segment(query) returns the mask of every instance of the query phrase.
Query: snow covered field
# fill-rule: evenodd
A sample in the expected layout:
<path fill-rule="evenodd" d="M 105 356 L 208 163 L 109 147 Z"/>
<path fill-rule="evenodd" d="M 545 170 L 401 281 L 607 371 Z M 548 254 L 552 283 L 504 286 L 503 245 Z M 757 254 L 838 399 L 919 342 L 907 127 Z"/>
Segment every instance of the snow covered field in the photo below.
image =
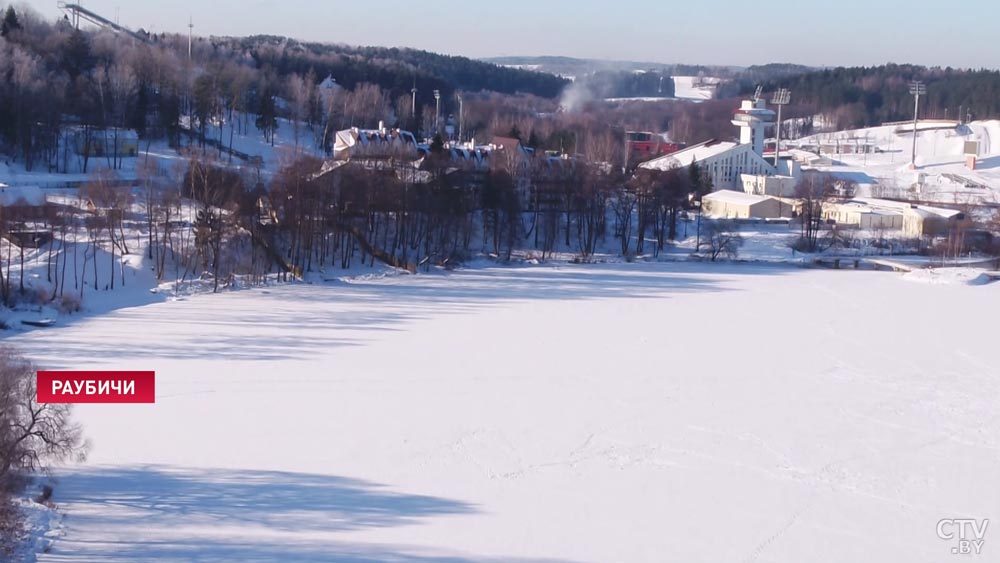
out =
<path fill-rule="evenodd" d="M 159 380 L 156 405 L 83 405 L 76 412 L 94 445 L 89 463 L 61 469 L 54 499 L 65 513 L 61 538 L 40 561 L 260 561 L 417 562 L 949 561 L 954 543 L 937 538 L 936 525 L 941 518 L 1000 518 L 1000 419 L 995 327 L 980 312 L 1000 310 L 1000 285 L 931 284 L 888 273 L 788 269 L 776 266 L 674 263 L 477 268 L 445 274 L 365 278 L 322 285 L 296 284 L 149 304 L 7 338 L 46 367 L 155 369 Z M 980 561 L 1000 555 L 1000 539 L 990 528 Z"/>
<path fill-rule="evenodd" d="M 719 78 L 709 77 L 685 76 L 672 76 L 674 84 L 676 98 L 704 101 L 712 99 L 720 82 Z"/>
<path fill-rule="evenodd" d="M 890 197 L 908 197 L 947 204 L 984 203 L 991 204 L 1000 203 L 1000 120 L 986 120 L 950 127 L 931 121 L 921 123 L 918 129 L 916 148 L 917 171 L 909 168 L 913 144 L 912 125 L 891 125 L 830 133 L 821 133 L 793 141 L 793 145 L 812 145 L 845 146 L 870 143 L 878 147 L 881 152 L 874 154 L 832 154 L 835 164 L 821 169 L 857 181 L 861 195 L 886 195 Z M 967 169 L 963 145 L 968 141 L 978 142 L 978 161 L 976 170 Z"/>

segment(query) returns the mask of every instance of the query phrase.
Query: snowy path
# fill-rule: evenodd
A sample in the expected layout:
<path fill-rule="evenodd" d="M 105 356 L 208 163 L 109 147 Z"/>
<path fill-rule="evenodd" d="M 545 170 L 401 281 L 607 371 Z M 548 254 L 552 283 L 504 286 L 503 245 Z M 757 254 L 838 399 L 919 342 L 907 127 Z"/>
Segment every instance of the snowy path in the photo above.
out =
<path fill-rule="evenodd" d="M 10 338 L 47 367 L 157 369 L 159 402 L 151 406 L 84 406 L 76 412 L 95 444 L 89 464 L 64 470 L 55 497 L 67 514 L 64 537 L 41 561 L 310 561 L 427 563 L 669 561 L 948 561 L 952 545 L 934 535 L 939 518 L 1000 518 L 1000 379 L 993 312 L 1000 310 L 1000 283 L 980 287 L 910 283 L 897 274 L 684 264 L 603 266 L 476 269 L 448 274 L 245 291 L 125 309 L 70 326 Z M 987 534 L 983 561 L 1000 554 L 1000 536 Z"/>

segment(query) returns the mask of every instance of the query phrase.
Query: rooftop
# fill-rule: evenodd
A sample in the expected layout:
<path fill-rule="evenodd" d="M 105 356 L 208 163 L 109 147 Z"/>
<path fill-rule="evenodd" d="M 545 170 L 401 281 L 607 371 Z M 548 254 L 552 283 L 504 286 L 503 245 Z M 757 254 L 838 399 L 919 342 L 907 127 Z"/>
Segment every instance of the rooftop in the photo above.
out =
<path fill-rule="evenodd" d="M 683 149 L 674 153 L 650 160 L 640 165 L 641 168 L 663 170 L 687 166 L 694 162 L 702 162 L 707 159 L 723 154 L 739 146 L 739 143 L 730 141 L 720 141 L 715 138 Z"/>
<path fill-rule="evenodd" d="M 703 196 L 703 200 L 717 201 L 741 205 L 753 205 L 773 198 L 767 196 L 748 194 L 744 192 L 740 192 L 731 190 L 720 190 Z"/>
<path fill-rule="evenodd" d="M 914 209 L 931 214 L 946 218 L 950 218 L 960 214 L 960 211 L 952 209 L 922 205 L 917 205 L 907 202 L 898 201 L 875 198 L 868 198 L 860 197 L 853 200 L 873 207 L 880 207 L 884 209 L 891 209 L 901 211 Z"/>

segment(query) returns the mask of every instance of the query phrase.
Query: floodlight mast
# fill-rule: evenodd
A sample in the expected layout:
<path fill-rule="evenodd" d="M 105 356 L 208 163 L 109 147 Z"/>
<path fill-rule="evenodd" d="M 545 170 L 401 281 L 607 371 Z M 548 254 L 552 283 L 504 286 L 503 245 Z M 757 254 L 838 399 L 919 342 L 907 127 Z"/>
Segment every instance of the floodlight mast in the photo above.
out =
<path fill-rule="evenodd" d="M 433 93 L 436 103 L 435 127 L 436 133 L 440 128 L 440 101 L 441 95 L 439 90 L 435 89 Z"/>
<path fill-rule="evenodd" d="M 914 97 L 914 103 L 913 136 L 911 154 L 911 168 L 915 169 L 916 165 L 915 161 L 916 155 L 916 146 L 918 119 L 919 103 L 920 96 L 926 94 L 926 85 L 921 81 L 916 80 L 910 83 L 910 92 Z"/>
<path fill-rule="evenodd" d="M 459 130 L 458 141 L 459 143 L 463 142 L 464 116 L 464 104 L 462 95 L 459 92 L 457 95 L 457 99 L 459 103 Z"/>
<path fill-rule="evenodd" d="M 788 89 L 782 88 L 775 92 L 774 96 L 770 102 L 778 107 L 776 127 L 776 134 L 775 157 L 774 163 L 776 170 L 779 165 L 782 118 L 782 107 L 789 104 L 791 92 Z"/>
<path fill-rule="evenodd" d="M 411 91 L 411 119 L 416 120 L 416 97 L 418 90 L 416 87 L 416 83 L 414 78 L 414 85 Z"/>

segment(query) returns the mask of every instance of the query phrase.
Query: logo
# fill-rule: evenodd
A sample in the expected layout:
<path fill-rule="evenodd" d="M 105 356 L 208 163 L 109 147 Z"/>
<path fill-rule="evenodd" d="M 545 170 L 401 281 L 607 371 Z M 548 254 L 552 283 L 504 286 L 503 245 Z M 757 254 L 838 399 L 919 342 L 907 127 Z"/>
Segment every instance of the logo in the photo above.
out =
<path fill-rule="evenodd" d="M 42 403 L 155 403 L 155 372 L 151 371 L 38 371 L 37 376 L 37 402 Z"/>
<path fill-rule="evenodd" d="M 985 536 L 989 523 L 988 519 L 943 519 L 937 522 L 936 531 L 937 535 L 940 539 L 954 543 L 950 553 L 958 555 L 980 555 L 985 541 Z"/>

